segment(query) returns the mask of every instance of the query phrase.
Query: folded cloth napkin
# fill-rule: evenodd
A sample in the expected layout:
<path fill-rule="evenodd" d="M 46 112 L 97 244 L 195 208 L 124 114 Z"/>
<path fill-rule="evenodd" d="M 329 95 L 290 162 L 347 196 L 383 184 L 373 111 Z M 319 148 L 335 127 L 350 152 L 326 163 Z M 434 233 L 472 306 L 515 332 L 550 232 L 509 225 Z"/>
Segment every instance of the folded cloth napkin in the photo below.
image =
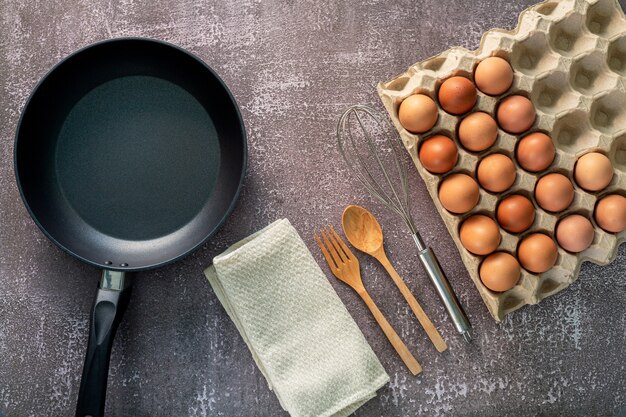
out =
<path fill-rule="evenodd" d="M 297 232 L 287 219 L 281 219 L 232 246 L 213 260 L 213 265 L 204 271 L 217 296 L 244 339 L 256 363 L 285 410 L 293 417 L 324 416 L 347 416 L 376 395 L 376 390 L 390 380 L 379 361 Z"/>

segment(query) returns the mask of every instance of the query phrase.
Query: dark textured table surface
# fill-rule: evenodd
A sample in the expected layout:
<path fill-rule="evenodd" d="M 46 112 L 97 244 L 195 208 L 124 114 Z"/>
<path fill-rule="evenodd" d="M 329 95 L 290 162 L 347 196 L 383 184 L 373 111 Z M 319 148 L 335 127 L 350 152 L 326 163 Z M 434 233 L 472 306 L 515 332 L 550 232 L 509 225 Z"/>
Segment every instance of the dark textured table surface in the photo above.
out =
<path fill-rule="evenodd" d="M 34 1 L 0 0 L 0 412 L 13 416 L 73 416 L 87 336 L 87 318 L 100 272 L 65 255 L 48 241 L 29 218 L 19 198 L 12 167 L 13 136 L 20 111 L 37 80 L 55 63 L 77 48 L 109 37 L 146 36 L 173 42 L 200 56 L 224 78 L 241 107 L 249 138 L 249 171 L 239 205 L 222 230 L 207 244 L 182 261 L 158 270 L 139 274 L 131 302 L 113 347 L 107 403 L 108 416 L 262 416 L 285 415 L 201 272 L 225 247 L 276 219 L 288 217 L 321 263 L 322 259 L 311 237 L 315 229 L 327 223 L 339 225 L 342 208 L 350 202 L 367 206 L 378 216 L 385 230 L 389 256 L 450 344 L 449 352 L 437 354 L 389 278 L 373 260 L 361 257 L 366 285 L 392 323 L 425 367 L 422 376 L 411 377 L 356 294 L 333 278 L 329 278 L 390 375 L 391 381 L 356 416 L 459 415 L 557 415 L 612 416 L 626 406 L 626 247 L 622 247 L 615 262 L 606 267 L 584 264 L 579 279 L 569 288 L 538 305 L 526 307 L 499 324 L 492 320 L 467 274 L 454 245 L 414 169 L 410 177 L 415 216 L 425 238 L 436 250 L 475 327 L 475 341 L 469 346 L 458 338 L 416 258 L 412 243 L 398 219 L 371 201 L 357 184 L 349 180 L 335 146 L 334 127 L 340 111 L 349 104 L 365 102 L 378 103 L 374 85 L 401 72 L 411 64 L 455 45 L 477 48 L 481 34 L 492 27 L 513 28 L 520 11 L 533 3 L 528 1 L 369 1 L 352 4 L 338 2 L 160 0 L 152 2 L 127 0 Z"/>

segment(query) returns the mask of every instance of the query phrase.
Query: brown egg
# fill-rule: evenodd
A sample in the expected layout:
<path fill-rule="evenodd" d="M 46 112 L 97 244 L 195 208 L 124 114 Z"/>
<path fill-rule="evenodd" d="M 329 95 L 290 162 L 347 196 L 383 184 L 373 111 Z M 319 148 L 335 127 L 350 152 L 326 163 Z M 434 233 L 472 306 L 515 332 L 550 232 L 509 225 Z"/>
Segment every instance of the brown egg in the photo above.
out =
<path fill-rule="evenodd" d="M 519 280 L 521 272 L 520 265 L 515 257 L 505 252 L 496 252 L 485 258 L 480 267 L 479 273 L 481 281 L 489 290 L 496 292 L 504 292 L 514 287 Z"/>
<path fill-rule="evenodd" d="M 574 176 L 577 183 L 580 187 L 588 191 L 598 191 L 604 189 L 611 181 L 613 177 L 613 168 L 610 159 L 603 154 L 596 152 L 592 152 L 581 156 L 575 165 Z"/>
<path fill-rule="evenodd" d="M 512 95 L 502 100 L 497 109 L 497 121 L 501 128 L 506 131 L 514 134 L 521 133 L 529 129 L 534 123 L 536 115 L 534 107 L 530 100 L 520 95 Z"/>
<path fill-rule="evenodd" d="M 453 213 L 466 213 L 476 206 L 479 200 L 479 189 L 478 185 L 474 179 L 468 175 L 459 173 L 453 174 L 444 179 L 441 184 L 438 193 L 439 199 L 444 208 Z"/>
<path fill-rule="evenodd" d="M 556 262 L 558 254 L 557 247 L 552 238 L 542 233 L 534 233 L 523 239 L 518 248 L 518 258 L 522 266 L 527 270 L 534 273 L 543 273 L 553 267 Z"/>
<path fill-rule="evenodd" d="M 458 157 L 458 152 L 456 144 L 448 137 L 441 135 L 435 135 L 425 140 L 422 145 L 419 152 L 419 158 L 424 168 L 433 173 L 440 174 L 450 171 L 456 164 Z"/>
<path fill-rule="evenodd" d="M 559 244 L 562 248 L 568 251 L 577 253 L 587 249 L 593 241 L 594 237 L 594 229 L 592 224 L 586 217 L 577 214 L 573 214 L 562 219 L 558 224 L 556 230 L 556 237 Z"/>
<path fill-rule="evenodd" d="M 608 232 L 617 233 L 621 232 L 626 229 L 626 197 L 616 194 L 611 194 L 601 199 L 598 203 L 595 209 L 595 219 L 599 226 Z"/>
<path fill-rule="evenodd" d="M 444 81 L 440 88 L 438 95 L 440 106 L 447 112 L 456 115 L 465 113 L 472 109 L 477 100 L 477 93 L 474 84 L 467 78 L 459 76 L 454 76 Z"/>
<path fill-rule="evenodd" d="M 500 242 L 501 238 L 498 227 L 495 221 L 484 215 L 473 215 L 465 220 L 462 224 L 460 230 L 460 236 L 461 242 L 466 249 L 472 253 L 478 255 L 486 255 L 496 250 Z"/>
<path fill-rule="evenodd" d="M 554 212 L 558 212 L 564 210 L 572 203 L 574 196 L 574 189 L 570 180 L 562 174 L 556 173 L 550 173 L 539 179 L 535 188 L 535 198 L 539 206 L 547 211 Z"/>
<path fill-rule="evenodd" d="M 490 57 L 481 61 L 477 67 L 474 74 L 474 79 L 478 88 L 487 95 L 498 95 L 507 91 L 513 82 L 513 71 L 509 63 L 501 57 Z"/>
<path fill-rule="evenodd" d="M 438 110 L 435 101 L 429 97 L 423 94 L 413 94 L 402 101 L 399 107 L 398 115 L 401 125 L 410 132 L 415 133 L 422 133 L 428 131 L 436 124 L 438 117 Z"/>
<path fill-rule="evenodd" d="M 471 151 L 481 151 L 487 149 L 495 143 L 497 136 L 497 124 L 491 116 L 483 112 L 474 112 L 463 119 L 459 125 L 458 134 L 459 140 L 464 147 Z"/>
<path fill-rule="evenodd" d="M 509 188 L 514 182 L 516 178 L 516 173 L 515 166 L 510 158 L 502 154 L 491 154 L 481 160 L 478 166 L 477 175 L 480 185 L 487 190 L 493 192 L 502 192 Z"/>
<path fill-rule="evenodd" d="M 551 138 L 546 134 L 539 132 L 534 132 L 524 137 L 519 141 L 516 153 L 516 158 L 519 164 L 526 170 L 532 172 L 538 172 L 548 168 L 555 158 L 556 150 Z"/>
<path fill-rule="evenodd" d="M 518 194 L 505 197 L 499 204 L 497 208 L 497 220 L 501 227 L 507 231 L 513 233 L 519 233 L 525 231 L 533 224 L 535 217 L 535 209 L 531 201 L 527 198 Z"/>

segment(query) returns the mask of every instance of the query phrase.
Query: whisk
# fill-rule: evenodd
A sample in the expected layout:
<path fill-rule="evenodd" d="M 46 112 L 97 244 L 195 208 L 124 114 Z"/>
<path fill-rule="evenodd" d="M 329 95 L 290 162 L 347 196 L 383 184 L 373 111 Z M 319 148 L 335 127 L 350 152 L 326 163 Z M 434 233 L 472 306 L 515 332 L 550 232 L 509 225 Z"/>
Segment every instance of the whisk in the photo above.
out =
<path fill-rule="evenodd" d="M 348 108 L 340 117 L 337 127 L 337 136 L 339 149 L 343 158 L 355 177 L 362 183 L 372 196 L 401 217 L 408 228 L 417 247 L 419 258 L 423 265 L 457 330 L 468 343 L 471 339 L 471 325 L 439 264 L 433 251 L 425 244 L 416 227 L 411 214 L 408 187 L 407 167 L 400 149 L 401 144 L 398 135 L 390 134 L 389 123 L 372 107 L 364 105 L 355 105 Z M 370 134 L 370 130 L 379 134 L 375 138 Z"/>

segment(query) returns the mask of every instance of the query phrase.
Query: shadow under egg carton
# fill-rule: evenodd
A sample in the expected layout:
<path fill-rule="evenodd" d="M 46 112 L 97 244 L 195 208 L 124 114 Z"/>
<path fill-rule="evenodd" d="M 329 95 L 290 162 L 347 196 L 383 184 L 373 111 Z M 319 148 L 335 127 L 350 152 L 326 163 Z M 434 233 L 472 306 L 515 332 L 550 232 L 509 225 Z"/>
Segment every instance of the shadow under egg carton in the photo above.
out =
<path fill-rule="evenodd" d="M 564 0 L 543 2 L 521 12 L 516 29 L 509 31 L 494 28 L 483 35 L 479 49 L 472 51 L 456 47 L 412 66 L 404 73 L 389 81 L 378 84 L 378 93 L 450 233 L 472 278 L 492 316 L 499 322 L 506 315 L 528 304 L 535 304 L 565 288 L 576 279 L 583 260 L 605 265 L 615 258 L 618 246 L 626 240 L 626 231 L 616 234 L 604 232 L 595 222 L 593 214 L 597 201 L 608 193 L 626 194 L 626 20 L 619 4 L 614 0 Z M 474 214 L 484 214 L 494 219 L 498 201 L 511 194 L 522 194 L 531 200 L 536 209 L 536 218 L 530 229 L 520 234 L 512 234 L 500 229 L 502 239 L 498 250 L 516 254 L 518 243 L 528 234 L 538 232 L 554 237 L 555 227 L 561 218 L 574 213 L 583 214 L 591 220 L 595 230 L 594 240 L 589 248 L 577 254 L 570 253 L 559 247 L 556 265 L 544 274 L 534 274 L 522 269 L 521 278 L 515 287 L 503 293 L 492 292 L 481 283 L 478 272 L 483 257 L 471 254 L 461 244 L 458 231 L 462 220 Z M 498 56 L 508 60 L 514 70 L 513 84 L 507 92 L 495 98 L 478 91 L 477 103 L 470 112 L 460 116 L 449 115 L 440 108 L 438 121 L 432 129 L 422 134 L 412 134 L 402 127 L 398 118 L 398 106 L 409 95 L 419 93 L 428 95 L 437 102 L 438 89 L 445 79 L 458 75 L 473 79 L 474 69 L 481 60 L 491 56 Z M 502 153 L 512 158 L 517 167 L 517 178 L 512 187 L 503 193 L 495 194 L 480 188 L 479 204 L 468 213 L 456 215 L 445 210 L 440 203 L 437 194 L 442 179 L 453 173 L 463 172 L 475 177 L 479 160 L 490 153 Z M 498 101 L 511 94 L 520 94 L 530 99 L 536 107 L 537 118 L 532 128 L 520 135 L 509 134 L 499 129 L 496 144 L 479 153 L 468 151 L 461 146 L 456 135 L 458 124 L 468 113 L 481 110 L 495 117 Z M 557 150 L 554 162 L 544 172 L 532 173 L 523 170 L 514 159 L 516 143 L 520 137 L 535 131 L 543 131 L 551 136 Z M 597 193 L 586 192 L 577 186 L 572 174 L 578 156 L 590 151 L 598 151 L 607 155 L 613 163 L 615 175 L 608 187 Z M 550 172 L 558 172 L 567 176 L 575 186 L 575 199 L 565 211 L 558 213 L 546 212 L 538 206 L 534 198 L 534 189 L 537 179 Z M 418 149 L 422 141 L 435 134 L 443 134 L 453 138 L 459 150 L 459 159 L 452 171 L 443 175 L 432 174 L 423 168 L 418 157 Z"/>

